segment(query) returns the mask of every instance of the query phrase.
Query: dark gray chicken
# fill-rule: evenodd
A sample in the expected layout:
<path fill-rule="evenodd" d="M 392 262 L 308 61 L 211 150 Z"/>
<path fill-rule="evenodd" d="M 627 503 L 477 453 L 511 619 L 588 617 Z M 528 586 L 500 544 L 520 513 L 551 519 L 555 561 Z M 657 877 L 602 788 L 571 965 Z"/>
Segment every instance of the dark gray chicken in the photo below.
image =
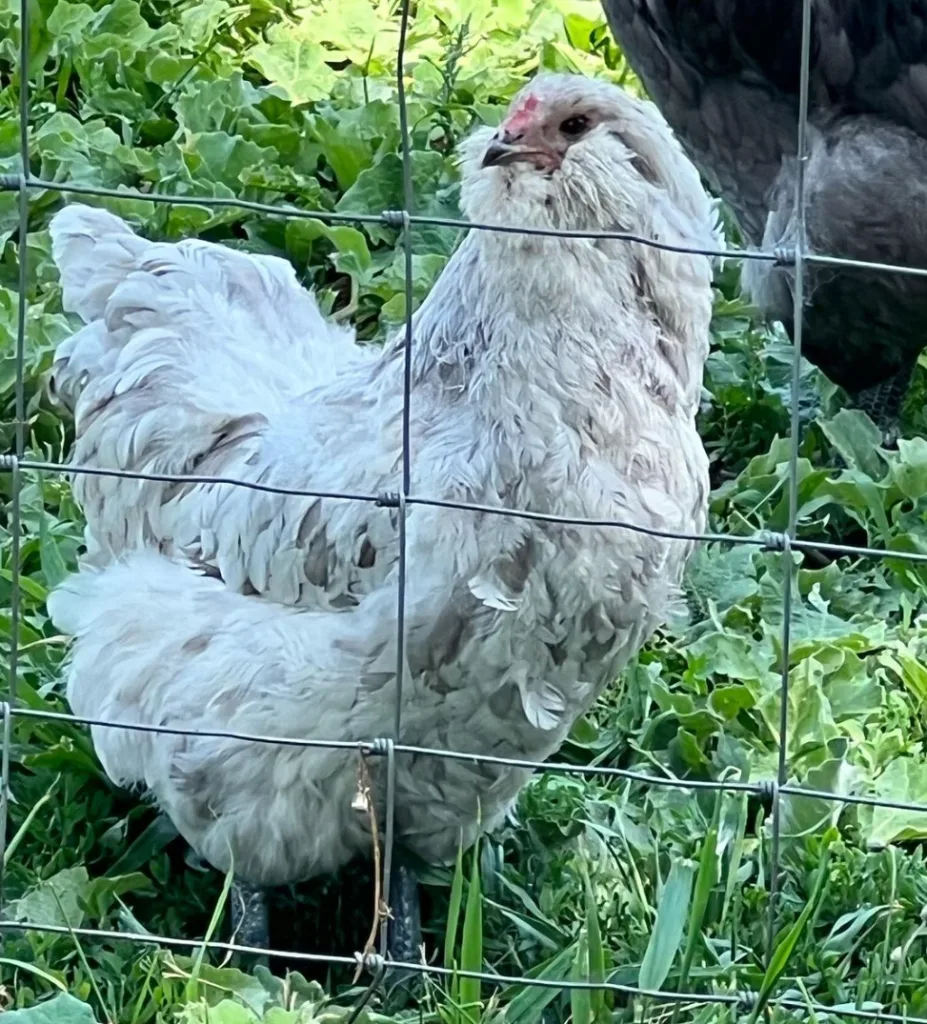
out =
<path fill-rule="evenodd" d="M 802 7 L 801 0 L 602 0 L 609 23 L 632 66 L 710 184 L 732 207 L 749 242 L 769 248 L 794 244 L 796 233 L 794 210 Z M 806 224 L 808 251 L 869 261 L 927 268 L 927 0 L 812 0 Z M 811 266 L 807 276 L 803 355 L 849 393 L 851 404 L 866 411 L 880 426 L 888 444 L 896 435 L 901 408 L 918 356 L 927 339 L 927 278 L 877 271 Z M 793 330 L 792 270 L 754 261 L 744 262 L 743 285 L 769 316 Z"/>

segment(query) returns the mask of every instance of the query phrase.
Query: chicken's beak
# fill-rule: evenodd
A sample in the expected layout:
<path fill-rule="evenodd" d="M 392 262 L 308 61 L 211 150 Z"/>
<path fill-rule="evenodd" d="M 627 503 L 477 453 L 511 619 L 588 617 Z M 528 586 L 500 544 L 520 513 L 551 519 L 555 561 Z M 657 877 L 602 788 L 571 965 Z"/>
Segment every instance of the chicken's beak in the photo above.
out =
<path fill-rule="evenodd" d="M 482 168 L 497 166 L 505 166 L 520 161 L 537 162 L 547 156 L 541 150 L 525 145 L 523 141 L 516 142 L 507 132 L 502 132 L 492 139 L 486 150 L 481 164 Z"/>

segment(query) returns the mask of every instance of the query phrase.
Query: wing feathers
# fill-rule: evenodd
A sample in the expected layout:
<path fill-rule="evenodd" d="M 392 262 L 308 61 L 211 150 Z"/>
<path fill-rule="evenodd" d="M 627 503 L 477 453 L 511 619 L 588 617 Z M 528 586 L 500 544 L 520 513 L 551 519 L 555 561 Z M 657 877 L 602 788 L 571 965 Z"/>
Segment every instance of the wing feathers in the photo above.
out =
<path fill-rule="evenodd" d="M 353 332 L 326 323 L 313 296 L 299 285 L 292 267 L 283 259 L 245 254 L 199 240 L 175 244 L 147 242 L 111 213 L 82 206 L 68 206 L 51 221 L 53 253 L 61 273 L 65 308 L 83 318 L 86 325 L 58 347 L 52 377 L 53 390 L 75 411 L 74 462 L 97 467 L 155 473 L 214 476 L 311 489 L 317 476 L 325 476 L 324 489 L 366 489 L 360 479 L 339 480 L 328 445 L 345 431 L 322 397 L 316 403 L 305 393 L 335 385 L 343 373 L 372 359 L 354 340 Z M 76 475 L 73 489 L 87 516 L 88 548 L 98 563 L 132 549 L 154 545 L 216 570 L 232 590 L 265 594 L 284 603 L 355 603 L 365 581 L 389 570 L 385 558 L 374 570 L 351 561 L 358 536 L 377 549 L 384 541 L 367 528 L 367 508 L 345 513 L 312 498 L 263 493 L 219 484 L 183 484 Z M 346 473 L 366 472 L 341 460 Z"/>

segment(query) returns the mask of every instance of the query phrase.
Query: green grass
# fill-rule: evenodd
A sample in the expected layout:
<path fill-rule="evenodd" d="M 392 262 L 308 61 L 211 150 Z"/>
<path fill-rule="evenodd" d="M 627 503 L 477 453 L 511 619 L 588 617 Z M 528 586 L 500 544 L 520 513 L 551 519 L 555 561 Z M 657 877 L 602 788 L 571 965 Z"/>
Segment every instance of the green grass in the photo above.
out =
<path fill-rule="evenodd" d="M 927 1013 L 925 814 L 783 797 L 780 885 L 772 962 L 767 951 L 771 819 L 769 806 L 751 795 L 684 792 L 623 779 L 538 774 L 520 800 L 517 819 L 452 870 L 428 874 L 428 942 L 448 967 L 547 978 L 595 979 L 674 992 L 758 992 L 776 1017 L 779 998 Z M 157 206 L 129 198 L 106 203 L 153 238 L 202 237 L 290 258 L 304 281 L 373 341 L 404 317 L 403 265 L 395 231 L 270 218 L 204 204 L 214 195 L 351 212 L 402 206 L 395 73 L 396 9 L 373 0 L 318 0 L 300 6 L 261 0 L 114 0 L 110 4 L 32 0 L 32 171 L 47 179 L 202 197 L 204 206 Z M 672 779 L 773 779 L 777 762 L 783 555 L 717 544 L 698 551 L 690 570 L 691 622 L 655 638 L 572 734 L 560 757 L 572 763 L 632 768 Z M 798 560 L 787 751 L 791 780 L 836 793 L 856 791 L 903 801 L 927 801 L 925 567 L 892 560 L 879 563 L 817 554 Z M 20 717 L 14 721 L 6 913 L 20 920 L 202 938 L 210 925 L 224 879 L 194 864 L 149 805 L 106 781 L 83 728 Z M 474 123 L 498 121 L 508 99 L 538 67 L 580 70 L 635 85 L 592 0 L 423 0 L 415 5 L 407 64 L 417 213 L 456 216 L 455 143 Z M 54 1020 L 231 1024 L 343 1021 L 354 996 L 350 970 L 315 968 L 275 979 L 265 972 L 244 973 L 217 955 L 31 931 L 5 934 L 0 962 L 0 1007 L 28 1009 L 55 995 Z M 713 462 L 712 528 L 742 534 L 787 524 L 789 343 L 762 326 L 738 293 L 737 267 L 719 274 L 701 430 Z M 863 416 L 842 411 L 832 388 L 805 366 L 798 508 L 801 536 L 927 552 L 927 449 L 922 380 L 914 391 L 906 440 L 894 454 L 874 453 L 875 428 Z M 76 560 L 81 518 L 60 478 L 24 473 L 19 700 L 28 707 L 62 711 L 59 665 L 65 648 L 46 620 L 45 595 Z M 624 995 L 477 983 L 430 979 L 410 1020 L 469 1022 L 727 1021 L 739 1013 L 730 1007 L 667 1003 Z M 68 332 L 45 228 L 62 197 L 53 191 L 30 194 L 26 376 L 29 452 L 56 461 L 67 453 L 70 427 L 46 398 L 43 381 L 55 346 Z M 370 925 L 369 870 L 349 886 L 333 880 L 293 888 L 277 897 L 278 941 L 295 950 L 348 954 L 362 945 Z M 19 239 L 16 195 L 0 192 L 0 451 L 11 449 Z M 0 5 L 0 173 L 17 171 L 17 5 Z M 458 235 L 441 227 L 414 233 L 414 299 L 420 301 L 444 266 Z M 10 475 L 0 475 L 0 659 L 10 650 Z"/>

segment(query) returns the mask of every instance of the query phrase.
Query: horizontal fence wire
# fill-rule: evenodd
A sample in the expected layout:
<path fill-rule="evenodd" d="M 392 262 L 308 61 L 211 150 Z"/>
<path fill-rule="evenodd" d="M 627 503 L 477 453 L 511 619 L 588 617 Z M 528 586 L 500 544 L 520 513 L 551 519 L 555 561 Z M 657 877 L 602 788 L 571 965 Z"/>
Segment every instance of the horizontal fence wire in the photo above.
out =
<path fill-rule="evenodd" d="M 0 715 L 18 718 L 153 734 L 229 739 L 253 744 L 311 749 L 351 750 L 366 756 L 383 756 L 391 749 L 393 753 L 522 769 L 557 774 L 620 779 L 649 786 L 694 791 L 744 793 L 771 800 L 777 791 L 786 795 L 842 803 L 927 813 L 927 802 L 915 802 L 824 790 L 799 785 L 781 784 L 776 780 L 743 781 L 734 779 L 703 780 L 654 775 L 614 766 L 525 759 L 400 743 L 385 737 L 351 741 L 328 739 L 268 735 L 219 729 L 213 730 L 96 718 L 49 710 L 20 707 L 14 708 L 0 702 Z"/>
<path fill-rule="evenodd" d="M 595 982 L 576 979 L 553 979 L 442 967 L 437 965 L 396 961 L 373 954 L 348 956 L 262 948 L 217 940 L 201 941 L 170 936 L 73 926 L 32 924 L 15 921 L 0 920 L 0 928 L 21 931 L 33 930 L 40 933 L 155 946 L 168 946 L 195 951 L 206 949 L 233 954 L 272 955 L 302 963 L 349 967 L 360 965 L 370 970 L 395 970 L 449 980 L 455 977 L 473 979 L 494 987 L 510 986 L 571 991 L 599 990 L 634 998 L 644 998 L 659 1003 L 711 1005 L 724 1005 L 748 1010 L 757 1004 L 758 992 L 751 990 L 705 993 L 650 989 L 611 981 Z M 775 1001 L 779 1007 L 832 1017 L 889 1022 L 893 1024 L 927 1024 L 927 1018 L 847 1005 L 831 1006 L 816 1001 L 783 997 Z"/>
<path fill-rule="evenodd" d="M 386 918 L 381 925 L 379 954 L 328 955 L 85 927 L 72 927 L 5 919 L 4 858 L 11 776 L 9 762 L 13 719 L 20 719 L 171 735 L 211 737 L 310 749 L 339 749 L 388 759 L 382 890 L 388 903 L 395 836 L 395 756 L 404 754 L 590 777 L 617 778 L 643 785 L 693 791 L 723 791 L 756 797 L 772 805 L 767 960 L 773 956 L 778 914 L 782 798 L 789 797 L 927 813 L 926 804 L 814 789 L 787 783 L 788 702 L 792 643 L 792 594 L 796 573 L 794 553 L 815 551 L 835 556 L 924 563 L 927 554 L 843 544 L 797 536 L 799 418 L 797 397 L 800 380 L 804 268 L 809 264 L 927 277 L 927 269 L 856 260 L 805 251 L 804 190 L 810 61 L 810 0 L 803 0 L 796 206 L 799 227 L 796 246 L 771 250 L 699 247 L 668 243 L 624 231 L 588 231 L 513 226 L 418 215 L 414 211 L 405 70 L 406 45 L 410 15 L 409 0 L 401 3 L 397 75 L 404 209 L 355 213 L 315 210 L 229 197 L 201 197 L 50 181 L 32 175 L 29 160 L 29 45 L 28 0 L 20 0 L 20 174 L 0 174 L 0 190 L 19 194 L 19 273 L 14 452 L 0 456 L 0 470 L 11 474 L 12 591 L 9 700 L 0 703 L 0 931 L 31 931 L 158 946 L 280 956 L 296 962 L 365 967 L 375 975 L 355 1013 L 381 983 L 387 968 L 440 978 L 469 977 L 493 986 L 531 986 L 565 991 L 595 989 L 667 1003 L 714 1004 L 750 1009 L 758 999 L 755 992 L 668 992 L 623 984 L 451 970 L 439 966 L 392 961 L 387 956 Z M 415 494 L 412 487 L 413 455 L 410 442 L 411 362 L 413 349 L 412 232 L 424 226 L 557 238 L 622 241 L 666 251 L 723 259 L 759 260 L 795 269 L 790 438 L 788 465 L 789 509 L 786 530 L 741 534 L 660 530 L 621 520 L 585 518 Z M 107 199 L 242 210 L 267 216 L 341 223 L 386 225 L 402 233 L 405 303 L 401 475 L 398 491 L 368 494 L 269 484 L 232 477 L 144 472 L 25 458 L 24 364 L 28 285 L 27 238 L 29 194 L 44 191 Z M 397 697 L 391 735 L 363 741 L 277 736 L 100 719 L 22 706 L 18 697 L 22 472 L 78 474 L 194 485 L 226 485 L 285 496 L 370 503 L 399 512 L 396 523 L 399 553 L 397 600 Z M 604 765 L 531 760 L 402 744 L 401 692 L 405 674 L 405 591 L 407 575 L 407 515 L 414 506 L 510 517 L 558 525 L 626 530 L 667 540 L 752 546 L 782 553 L 784 578 L 778 762 L 775 779 L 759 781 L 678 779 Z M 781 997 L 773 1001 L 784 1009 L 855 1019 L 927 1024 L 927 1018 L 848 1006 L 828 1006 L 812 1000 Z"/>
<path fill-rule="evenodd" d="M 875 548 L 870 546 L 852 545 L 814 538 L 788 538 L 784 532 L 765 530 L 749 533 L 675 531 L 645 526 L 624 520 L 563 515 L 519 508 L 410 494 L 401 498 L 407 506 L 420 506 L 585 528 L 612 528 L 667 540 L 708 544 L 712 543 L 753 546 L 772 551 L 782 551 L 787 543 L 795 552 L 815 551 L 824 554 L 911 563 L 927 563 L 927 553 Z M 0 456 L 0 471 L 12 471 L 14 465 L 21 470 L 195 485 L 223 485 L 285 496 L 371 503 L 384 508 L 399 508 L 400 494 L 393 492 L 371 494 L 343 491 L 320 490 L 271 484 L 227 476 L 167 473 L 117 469 L 29 459 L 18 460 L 8 454 Z"/>
<path fill-rule="evenodd" d="M 778 247 L 771 250 L 738 248 L 713 248 L 670 243 L 631 232 L 516 226 L 427 215 L 407 214 L 400 210 L 389 210 L 373 213 L 309 210 L 286 204 L 266 203 L 234 197 L 200 197 L 167 193 L 91 186 L 69 181 L 48 181 L 37 176 L 0 174 L 0 192 L 37 190 L 101 198 L 149 202 L 156 204 L 234 209 L 290 219 L 314 220 L 335 224 L 373 224 L 401 228 L 407 223 L 414 227 L 443 227 L 451 229 L 552 238 L 624 241 L 663 251 L 728 260 L 747 260 L 793 267 L 795 261 L 794 247 Z M 927 268 L 891 263 L 868 261 L 813 252 L 804 252 L 802 263 L 927 278 Z"/>

